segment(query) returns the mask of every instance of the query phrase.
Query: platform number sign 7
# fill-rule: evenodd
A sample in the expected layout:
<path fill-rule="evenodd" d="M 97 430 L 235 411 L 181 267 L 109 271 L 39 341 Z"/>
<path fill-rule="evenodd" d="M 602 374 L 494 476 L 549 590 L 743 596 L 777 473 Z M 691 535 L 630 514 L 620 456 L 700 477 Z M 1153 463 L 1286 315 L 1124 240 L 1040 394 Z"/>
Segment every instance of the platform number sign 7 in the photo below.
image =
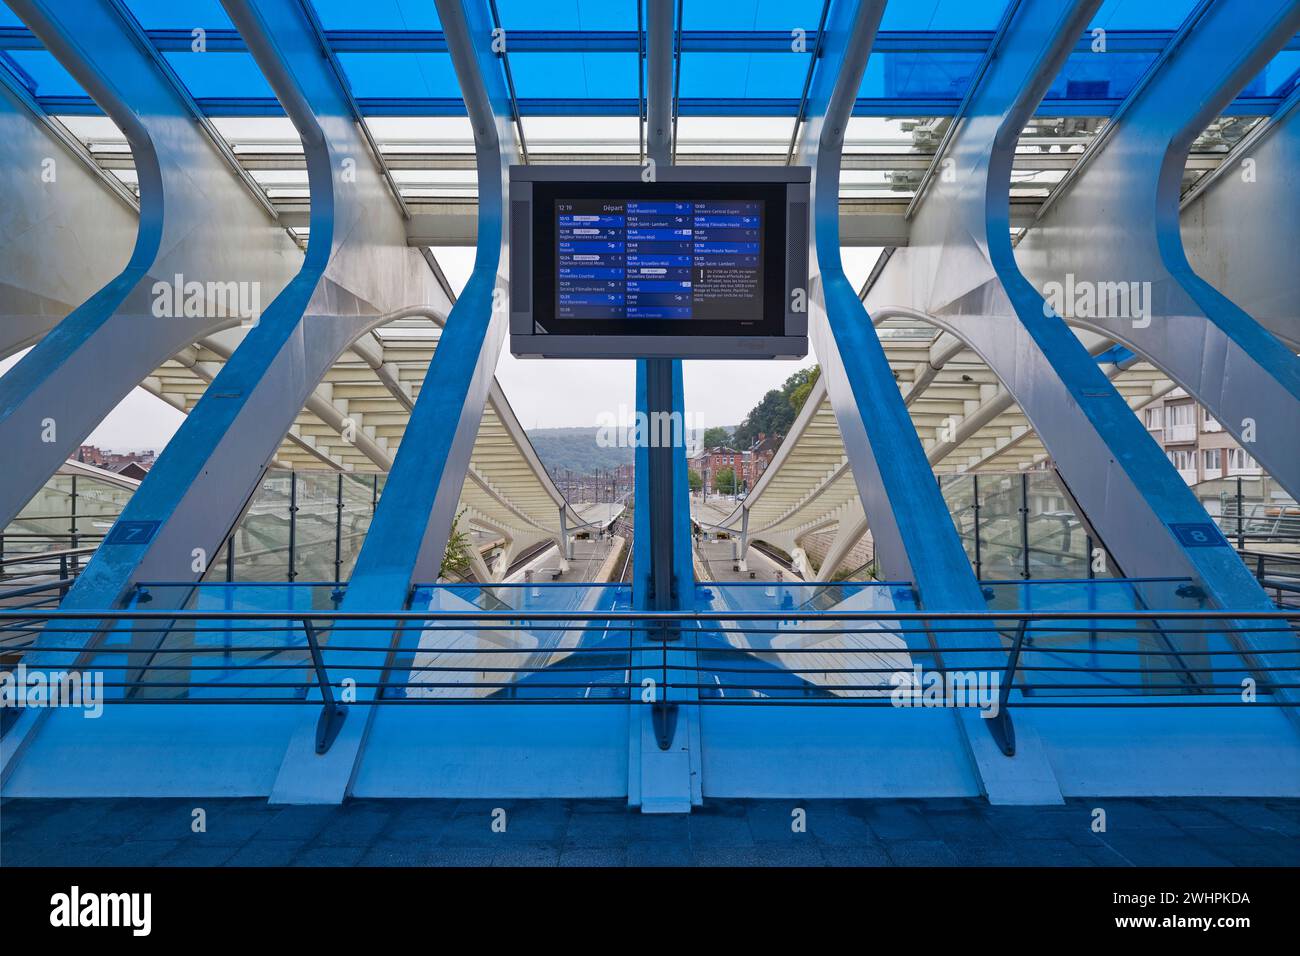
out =
<path fill-rule="evenodd" d="M 148 543 L 155 535 L 160 525 L 159 521 L 125 521 L 119 520 L 114 526 L 105 540 L 103 545 L 143 545 Z"/>

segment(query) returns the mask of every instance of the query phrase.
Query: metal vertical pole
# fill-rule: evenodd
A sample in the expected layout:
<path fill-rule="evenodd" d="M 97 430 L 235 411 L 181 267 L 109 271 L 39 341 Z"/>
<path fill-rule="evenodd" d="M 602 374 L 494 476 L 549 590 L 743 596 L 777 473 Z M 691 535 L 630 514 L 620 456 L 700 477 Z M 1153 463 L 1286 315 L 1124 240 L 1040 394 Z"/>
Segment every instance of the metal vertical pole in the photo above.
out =
<path fill-rule="evenodd" d="M 341 551 L 343 508 L 343 475 L 341 471 L 337 477 L 336 512 L 334 574 L 334 580 L 337 584 L 341 579 Z"/>
<path fill-rule="evenodd" d="M 972 475 L 973 488 L 974 538 L 974 567 L 977 580 L 982 580 L 982 561 L 981 540 L 980 536 L 981 526 L 980 518 L 981 510 L 979 491 L 978 475 Z"/>
<path fill-rule="evenodd" d="M 73 533 L 69 534 L 70 548 L 77 546 L 77 476 L 73 475 L 73 492 L 70 498 L 69 513 L 69 523 L 68 531 Z"/>
<path fill-rule="evenodd" d="M 226 583 L 234 582 L 234 555 L 238 526 L 237 524 L 231 531 L 227 540 L 226 551 Z"/>
<path fill-rule="evenodd" d="M 1236 479 L 1237 523 L 1238 550 L 1242 550 L 1245 548 L 1244 527 L 1244 500 L 1242 476 L 1238 475 Z"/>
<path fill-rule="evenodd" d="M 290 475 L 289 533 L 288 544 L 288 559 L 287 580 L 291 582 L 296 578 L 296 524 L 297 502 L 296 470 L 291 470 Z"/>
<path fill-rule="evenodd" d="M 1021 478 L 1022 501 L 1021 514 L 1022 571 L 1022 577 L 1027 580 L 1031 577 L 1030 564 L 1028 518 L 1029 509 L 1028 494 L 1028 473 L 1022 473 Z"/>

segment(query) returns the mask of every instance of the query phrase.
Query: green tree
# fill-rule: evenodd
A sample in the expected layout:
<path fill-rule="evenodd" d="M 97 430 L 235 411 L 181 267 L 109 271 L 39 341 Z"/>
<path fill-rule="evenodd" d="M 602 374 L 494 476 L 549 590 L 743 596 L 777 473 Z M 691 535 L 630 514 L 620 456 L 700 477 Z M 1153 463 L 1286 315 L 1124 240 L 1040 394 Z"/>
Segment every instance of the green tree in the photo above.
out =
<path fill-rule="evenodd" d="M 735 494 L 737 490 L 737 478 L 734 469 L 728 465 L 716 471 L 714 479 L 714 490 L 720 493 Z"/>
<path fill-rule="evenodd" d="M 797 417 L 814 385 L 820 376 L 820 365 L 814 365 L 809 369 L 801 370 L 790 377 L 787 381 L 786 386 L 791 386 L 789 392 L 789 402 L 794 412 L 796 418 Z"/>
<path fill-rule="evenodd" d="M 769 390 L 736 429 L 733 438 L 733 447 L 740 449 L 750 447 L 762 434 L 780 439 L 786 435 L 820 373 L 819 365 L 804 369 L 800 369 L 787 378 L 780 389 Z"/>
<path fill-rule="evenodd" d="M 702 439 L 703 448 L 726 447 L 730 447 L 731 439 L 731 435 L 725 427 L 718 426 L 708 428 L 704 431 Z"/>
<path fill-rule="evenodd" d="M 454 518 L 450 531 L 446 548 L 439 572 L 439 577 L 448 577 L 452 575 L 462 578 L 466 578 L 471 566 L 471 540 L 468 532 L 460 530 L 459 523 L 466 511 L 462 510 Z"/>
<path fill-rule="evenodd" d="M 699 473 L 692 469 L 688 471 L 688 484 L 690 492 L 699 492 L 703 485 L 703 481 Z"/>

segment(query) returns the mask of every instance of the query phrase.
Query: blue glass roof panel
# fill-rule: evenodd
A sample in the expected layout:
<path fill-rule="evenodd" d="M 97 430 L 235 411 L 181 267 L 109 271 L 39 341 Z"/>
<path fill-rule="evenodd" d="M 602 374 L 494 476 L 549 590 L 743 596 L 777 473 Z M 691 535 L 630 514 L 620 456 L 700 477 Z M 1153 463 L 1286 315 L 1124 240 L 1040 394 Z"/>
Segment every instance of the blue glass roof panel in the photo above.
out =
<path fill-rule="evenodd" d="M 14 27 L 23 26 L 22 22 L 12 10 L 4 3 L 0 1 L 0 27 Z"/>
<path fill-rule="evenodd" d="M 611 0 L 497 0 L 497 7 L 502 27 L 507 31 L 507 46 L 509 30 L 610 31 L 635 31 L 637 27 L 636 5 L 634 0 L 615 2 Z"/>
<path fill-rule="evenodd" d="M 1273 58 L 1268 65 L 1241 93 L 1245 96 L 1262 96 L 1285 97 L 1295 88 L 1300 80 L 1300 51 L 1283 51 Z"/>
<path fill-rule="evenodd" d="M 327 30 L 408 30 L 433 31 L 442 29 L 433 0 L 368 0 L 362 4 L 355 0 L 312 0 L 322 27 Z"/>
<path fill-rule="evenodd" d="M 904 3 L 892 2 L 887 5 L 880 26 L 881 30 L 917 31 L 922 30 L 947 31 L 991 31 L 996 29 L 1005 11 L 1007 0 L 913 0 Z"/>
<path fill-rule="evenodd" d="M 1112 52 L 1102 55 L 1089 52 L 1078 52 L 1070 56 L 1045 96 L 1045 101 L 1064 99 L 1073 100 L 1115 100 L 1124 98 L 1133 89 L 1157 56 L 1150 53 Z"/>
<path fill-rule="evenodd" d="M 428 97 L 461 99 L 462 95 L 449 53 L 349 53 L 345 52 L 338 55 L 354 96 L 361 99 Z"/>
<path fill-rule="evenodd" d="M 1195 7 L 1198 0 L 1105 0 L 1091 21 L 1090 28 L 1102 28 L 1110 30 L 1174 30 L 1180 26 Z"/>
<path fill-rule="evenodd" d="M 509 53 L 509 64 L 517 96 L 522 99 L 557 98 L 597 99 L 636 98 L 638 94 L 638 60 L 636 52 L 526 52 Z"/>
<path fill-rule="evenodd" d="M 15 50 L 5 52 L 3 56 L 9 59 L 18 68 L 19 74 L 35 97 L 86 96 L 86 92 L 52 54 L 44 50 Z"/>
<path fill-rule="evenodd" d="M 723 4 L 715 0 L 685 0 L 682 17 L 684 30 L 715 31 L 790 31 L 799 27 L 809 32 L 815 31 L 820 21 L 822 0 L 731 0 Z"/>
<path fill-rule="evenodd" d="M 788 98 L 798 100 L 802 93 L 812 53 L 776 52 L 739 53 L 735 52 L 686 52 L 682 54 L 680 98 L 740 99 Z"/>
<path fill-rule="evenodd" d="M 185 85 L 191 96 L 197 99 L 275 98 L 275 94 L 251 54 L 242 52 L 168 53 L 163 55 Z"/>
<path fill-rule="evenodd" d="M 182 3 L 175 0 L 123 0 L 126 6 L 145 30 L 162 29 L 175 29 L 214 28 L 233 29 L 233 24 L 218 0 L 186 0 Z"/>
<path fill-rule="evenodd" d="M 860 99 L 907 98 L 960 100 L 966 93 L 983 56 L 976 53 L 895 53 L 875 54 L 869 60 L 858 95 Z"/>

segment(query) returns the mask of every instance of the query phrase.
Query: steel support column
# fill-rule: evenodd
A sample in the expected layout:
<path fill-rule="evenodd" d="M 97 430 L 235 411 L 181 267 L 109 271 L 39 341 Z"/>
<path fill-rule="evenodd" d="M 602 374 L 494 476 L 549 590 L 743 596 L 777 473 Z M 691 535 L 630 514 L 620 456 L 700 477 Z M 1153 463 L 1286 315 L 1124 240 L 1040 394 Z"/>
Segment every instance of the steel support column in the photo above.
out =
<path fill-rule="evenodd" d="M 837 0 L 828 18 L 824 57 L 811 86 L 808 121 L 799 158 L 812 167 L 811 305 L 810 333 L 872 533 L 878 561 L 887 578 L 913 581 L 925 608 L 981 611 L 986 605 L 871 321 L 842 267 L 839 239 L 839 178 L 844 134 L 885 4 L 877 0 L 855 3 Z M 1060 803 L 1061 793 L 1036 737 L 1031 732 L 1020 733 L 1014 760 L 1005 755 L 1008 732 L 999 736 L 987 722 L 960 710 L 956 716 L 984 788 L 991 801 Z M 999 639 L 992 633 L 961 634 L 959 641 L 988 645 L 988 655 L 971 655 L 970 666 L 996 668 L 1006 663 Z M 920 651 L 926 643 L 914 634 L 913 647 Z"/>
<path fill-rule="evenodd" d="M 934 183 L 914 222 L 911 245 L 894 253 L 867 297 L 868 308 L 902 306 L 925 311 L 934 323 L 966 341 L 1001 379 L 1049 450 L 1081 509 L 1127 574 L 1137 577 L 1188 576 L 1204 590 L 1210 602 L 1224 609 L 1269 608 L 1269 601 L 1160 449 L 1077 337 L 1015 266 L 1008 221 L 1010 172 L 1018 136 L 1098 4 L 1096 0 L 1023 0 L 995 61 L 972 101 L 968 117 L 952 143 L 953 175 Z M 1206 534 L 1212 546 L 1190 546 L 1189 535 Z"/>
<path fill-rule="evenodd" d="M 287 283 L 302 260 L 299 250 L 273 219 L 250 202 L 245 187 L 200 127 L 140 31 L 108 0 L 16 0 L 11 6 L 124 133 L 131 147 L 140 189 L 140 217 L 127 267 L 70 313 L 0 380 L 0 442 L 13 453 L 0 480 L 0 525 L 7 524 L 116 404 L 166 359 L 215 330 L 241 324 L 241 315 L 231 314 L 229 296 L 215 302 L 209 283 L 243 283 L 265 303 Z M 40 272 L 60 273 L 68 256 L 117 262 L 121 249 L 103 253 L 79 234 L 80 243 L 41 250 Z M 29 191 L 14 180 L 4 204 L 24 209 L 44 201 L 45 190 Z M 187 308 L 191 296 L 160 295 L 159 289 L 171 294 L 178 275 L 183 283 L 203 283 L 194 308 Z M 103 242 L 122 235 L 116 207 L 105 220 Z M 99 264 L 90 269 L 71 268 L 77 287 L 103 270 Z M 28 321 L 20 337 L 29 341 L 53 321 Z M 86 207 L 78 225 L 96 236 L 93 206 Z M 29 280 L 35 290 L 46 286 L 57 296 L 60 283 Z M 99 200 L 119 207 L 116 196 Z"/>
<path fill-rule="evenodd" d="M 1292 350 L 1193 270 L 1183 245 L 1180 223 L 1180 197 L 1187 154 L 1197 136 L 1300 30 L 1300 6 L 1292 0 L 1210 0 L 1178 35 L 1147 80 L 1135 90 L 1016 249 L 1016 263 L 1066 321 L 1117 339 L 1144 356 L 1195 397 L 1294 496 L 1300 496 L 1300 363 Z M 1291 339 L 1296 339 L 1295 301 L 1300 292 L 1284 210 L 1297 208 L 1295 194 L 1286 188 L 1295 171 L 1267 170 L 1261 179 L 1256 161 L 1253 181 L 1234 191 L 1254 195 L 1255 218 L 1236 208 L 1213 228 L 1231 229 L 1234 222 L 1258 235 L 1258 245 L 1276 250 L 1271 262 L 1285 273 L 1274 282 L 1290 290 Z"/>
<path fill-rule="evenodd" d="M 506 332 L 508 255 L 505 209 L 508 167 L 518 152 L 501 64 L 492 50 L 492 19 L 485 0 L 437 0 L 439 17 L 474 130 L 479 194 L 478 242 L 473 272 L 449 315 L 345 595 L 343 611 L 405 608 L 412 583 L 436 581 Z M 272 802 L 338 803 L 347 795 L 375 708 L 367 707 L 354 715 L 326 755 L 314 753 L 314 729 L 304 726 L 297 731 L 285 755 L 271 798 Z M 392 628 L 350 634 L 352 642 L 387 644 L 397 639 Z M 334 671 L 370 657 L 361 652 L 338 655 Z M 359 703 L 375 691 L 357 688 Z"/>
<path fill-rule="evenodd" d="M 63 601 L 65 608 L 87 609 L 116 607 L 141 577 L 172 581 L 199 579 L 241 511 L 296 416 L 340 353 L 382 318 L 395 299 L 435 304 L 441 292 L 419 254 L 404 245 L 404 227 L 395 209 L 379 203 L 386 186 L 369 163 L 335 76 L 329 71 L 299 0 L 266 0 L 254 8 L 244 0 L 227 0 L 227 9 L 302 137 L 312 192 L 312 236 L 299 272 L 268 306 L 180 428 L 124 510 L 117 525 Z M 39 714 L 14 728 L 5 768 L 40 722 Z M 90 640 L 94 627 L 58 636 L 65 648 Z M 173 589 L 155 596 L 155 608 L 185 599 Z M 224 237 L 237 247 L 240 237 Z"/>
<path fill-rule="evenodd" d="M 683 370 L 681 360 L 653 359 L 636 361 L 636 399 L 638 413 L 648 424 L 650 447 L 638 446 L 635 451 L 635 514 L 633 556 L 633 602 L 640 609 L 681 610 L 694 608 L 694 581 L 685 443 Z M 634 695 L 629 730 L 629 803 L 647 812 L 687 812 L 702 801 L 698 709 L 690 704 L 698 696 L 692 689 L 656 687 L 649 707 Z M 672 165 L 674 45 L 677 0 L 647 0 L 646 41 L 647 160 L 658 168 Z M 647 650 L 634 652 L 633 685 L 645 680 L 662 681 L 662 662 L 690 665 L 695 658 L 690 635 L 675 627 L 656 634 L 634 633 L 633 645 L 647 645 Z M 672 443 L 665 447 L 659 443 L 661 415 L 671 422 Z"/>

